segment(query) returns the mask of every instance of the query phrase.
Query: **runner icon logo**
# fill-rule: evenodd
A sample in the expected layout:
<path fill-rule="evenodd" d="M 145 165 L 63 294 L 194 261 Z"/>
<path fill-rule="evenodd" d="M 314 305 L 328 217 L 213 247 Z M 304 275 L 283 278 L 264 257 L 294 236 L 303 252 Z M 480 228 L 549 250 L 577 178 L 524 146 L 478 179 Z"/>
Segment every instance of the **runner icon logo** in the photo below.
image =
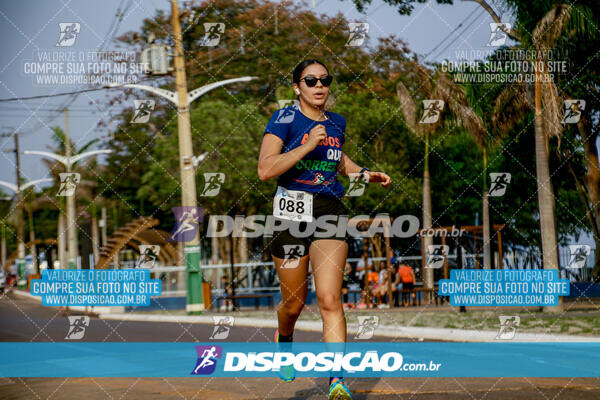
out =
<path fill-rule="evenodd" d="M 585 110 L 586 103 L 585 100 L 579 99 L 575 99 L 573 100 L 564 100 L 564 113 L 563 118 L 561 122 L 564 124 L 577 124 L 580 120 L 582 111 Z"/>
<path fill-rule="evenodd" d="M 140 251 L 140 255 L 137 261 L 136 266 L 138 268 L 153 268 L 160 252 L 160 245 L 140 245 L 139 247 Z"/>
<path fill-rule="evenodd" d="M 378 316 L 358 316 L 358 321 L 359 323 L 357 332 L 355 336 L 355 339 L 367 340 L 372 338 L 374 334 L 375 329 L 377 328 L 379 319 Z"/>
<path fill-rule="evenodd" d="M 358 197 L 363 195 L 368 182 L 369 182 L 369 177 L 368 173 L 349 173 L 349 187 L 345 195 L 351 197 Z"/>
<path fill-rule="evenodd" d="M 509 23 L 498 23 L 494 22 L 490 24 L 490 29 L 491 33 L 487 45 L 489 47 L 494 47 L 503 46 L 507 39 L 507 35 L 502 28 L 506 30 L 510 30 L 512 25 Z"/>
<path fill-rule="evenodd" d="M 69 329 L 67 334 L 64 340 L 78 340 L 83 338 L 85 333 L 86 328 L 89 326 L 89 322 L 90 320 L 89 316 L 69 316 Z"/>
<path fill-rule="evenodd" d="M 510 340 L 514 338 L 517 328 L 520 324 L 520 316 L 499 316 L 500 324 L 500 329 L 495 339 L 498 340 Z"/>
<path fill-rule="evenodd" d="M 591 251 L 591 247 L 588 245 L 569 245 L 570 253 L 570 259 L 567 268 L 575 269 L 579 269 L 584 267 L 586 263 L 587 258 Z"/>
<path fill-rule="evenodd" d="M 218 45 L 220 41 L 221 35 L 225 29 L 225 23 L 216 23 L 210 22 L 208 23 L 204 23 L 205 35 L 200 41 L 201 46 L 213 47 Z"/>
<path fill-rule="evenodd" d="M 199 224 L 202 220 L 204 211 L 202 207 L 194 207 L 186 206 L 184 207 L 175 207 L 172 209 L 175 217 L 175 225 L 169 240 L 171 242 L 188 242 L 193 240 L 198 232 Z"/>
<path fill-rule="evenodd" d="M 448 252 L 449 246 L 447 245 L 429 245 L 427 251 L 427 260 L 425 268 L 440 269 L 443 265 L 444 259 Z"/>
<path fill-rule="evenodd" d="M 146 123 L 148 122 L 152 112 L 155 107 L 155 100 L 134 100 L 134 107 L 135 111 L 130 123 Z"/>
<path fill-rule="evenodd" d="M 345 46 L 350 47 L 358 47 L 363 44 L 367 34 L 369 31 L 369 23 L 359 22 L 352 22 L 348 24 L 349 26 L 349 36 Z"/>
<path fill-rule="evenodd" d="M 76 188 L 80 181 L 80 173 L 59 173 L 60 182 L 61 182 L 59 189 L 56 195 L 59 196 L 69 197 L 74 195 Z"/>
<path fill-rule="evenodd" d="M 234 323 L 234 316 L 213 316 L 214 328 L 212 333 L 209 339 L 214 340 L 220 340 L 227 339 L 229 335 L 230 330 Z"/>
<path fill-rule="evenodd" d="M 490 173 L 490 178 L 491 184 L 489 190 L 488 197 L 500 197 L 504 195 L 506 191 L 508 185 L 511 181 L 511 173 Z"/>
<path fill-rule="evenodd" d="M 222 350 L 221 346 L 209 346 L 204 345 L 200 346 L 195 346 L 198 357 L 196 365 L 191 375 L 210 375 L 215 371 L 217 363 L 217 359 L 220 359 L 222 355 Z"/>
<path fill-rule="evenodd" d="M 217 172 L 218 173 L 204 173 L 205 184 L 202 193 L 199 195 L 202 196 L 213 197 L 219 194 L 221 186 L 225 180 L 225 174 Z"/>
<path fill-rule="evenodd" d="M 77 36 L 80 32 L 80 23 L 59 23 L 59 27 L 60 33 L 58 41 L 56 44 L 56 47 L 68 47 L 73 46 L 76 40 Z"/>
<path fill-rule="evenodd" d="M 423 104 L 424 110 L 423 115 L 419 122 L 420 123 L 424 123 L 428 124 L 435 123 L 438 121 L 445 104 L 443 100 L 435 99 L 428 100 L 423 100 Z"/>
<path fill-rule="evenodd" d="M 291 245 L 283 245 L 284 251 L 284 260 L 280 268 L 289 268 L 287 269 L 297 268 L 299 265 L 300 259 L 303 255 L 305 250 L 305 246 L 301 244 L 295 244 Z"/>
<path fill-rule="evenodd" d="M 290 123 L 294 120 L 295 114 L 294 108 L 287 107 L 285 108 L 280 109 L 276 119 L 274 123 Z"/>

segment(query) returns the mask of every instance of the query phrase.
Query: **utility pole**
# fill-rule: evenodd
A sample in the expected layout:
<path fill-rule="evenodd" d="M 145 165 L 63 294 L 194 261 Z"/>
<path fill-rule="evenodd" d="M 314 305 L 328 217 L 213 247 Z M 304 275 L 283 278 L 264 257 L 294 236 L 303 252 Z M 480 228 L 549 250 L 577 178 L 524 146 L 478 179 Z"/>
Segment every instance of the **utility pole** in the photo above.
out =
<path fill-rule="evenodd" d="M 195 175 L 195 169 L 185 169 L 184 160 L 189 160 L 193 155 L 186 76 L 179 13 L 177 0 L 171 0 L 174 49 L 175 80 L 178 102 L 178 128 L 179 158 L 181 178 L 182 206 L 187 207 L 197 207 Z M 184 250 L 187 276 L 187 300 L 186 311 L 190 314 L 201 314 L 204 310 L 202 287 L 202 272 L 200 266 L 200 241 L 198 232 L 191 242 L 185 242 Z"/>
<path fill-rule="evenodd" d="M 68 262 L 70 270 L 75 268 L 78 254 L 78 250 L 77 229 L 75 215 L 75 194 L 74 194 L 66 198 L 67 206 L 67 227 L 68 249 Z M 70 143 L 69 127 L 68 108 L 64 108 L 65 118 L 65 157 L 70 160 L 72 151 Z M 72 166 L 69 161 L 66 165 L 66 172 L 71 174 Z"/>
<path fill-rule="evenodd" d="M 17 205 L 16 203 L 17 221 L 17 251 L 20 262 L 24 262 L 25 252 L 24 234 L 23 219 L 23 200 L 22 191 L 19 189 L 16 192 L 16 197 Z M 13 136 L 15 145 L 16 169 L 16 187 L 21 189 L 20 163 L 20 158 L 19 145 L 18 134 L 15 132 Z"/>
<path fill-rule="evenodd" d="M 195 170 L 191 168 L 185 168 L 193 155 L 189 108 L 190 104 L 204 94 L 218 87 L 239 82 L 245 82 L 258 78 L 251 76 L 238 77 L 211 83 L 195 89 L 188 93 L 187 87 L 180 21 L 177 0 L 171 0 L 174 49 L 173 59 L 176 88 L 176 93 L 167 90 L 146 85 L 132 84 L 110 84 L 106 87 L 115 87 L 134 88 L 147 91 L 162 97 L 175 105 L 178 111 L 178 133 L 182 199 L 182 207 L 197 207 L 195 176 Z M 189 314 L 201 314 L 204 310 L 202 291 L 202 272 L 200 266 L 201 257 L 200 239 L 198 233 L 193 240 L 184 244 L 184 254 L 187 278 L 187 304 L 186 309 Z M 211 54 L 209 49 L 209 64 Z"/>

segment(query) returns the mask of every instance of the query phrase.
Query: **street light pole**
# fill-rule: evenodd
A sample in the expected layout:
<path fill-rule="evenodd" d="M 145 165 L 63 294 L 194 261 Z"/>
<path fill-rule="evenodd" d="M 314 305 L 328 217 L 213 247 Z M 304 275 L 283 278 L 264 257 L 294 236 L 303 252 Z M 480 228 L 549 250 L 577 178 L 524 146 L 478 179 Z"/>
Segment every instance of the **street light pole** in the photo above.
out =
<path fill-rule="evenodd" d="M 66 202 L 67 204 L 67 228 L 68 250 L 68 264 L 70 269 L 74 269 L 75 267 L 78 254 L 78 245 L 75 215 L 75 194 L 71 196 L 67 196 Z M 68 160 L 70 160 L 72 151 L 70 144 L 68 109 L 64 108 L 65 118 L 65 155 Z M 72 168 L 71 162 L 66 162 L 66 172 L 71 174 Z"/>
<path fill-rule="evenodd" d="M 167 90 L 146 85 L 132 84 L 110 84 L 106 87 L 123 87 L 134 88 L 147 91 L 168 100 L 176 106 L 178 111 L 178 131 L 179 153 L 182 199 L 182 207 L 197 207 L 195 176 L 196 172 L 194 168 L 186 168 L 193 157 L 192 139 L 189 110 L 189 105 L 195 100 L 204 94 L 221 86 L 239 82 L 245 82 L 257 79 L 253 76 L 246 76 L 238 78 L 233 78 L 211 83 L 195 89 L 188 93 L 187 88 L 182 37 L 177 0 L 171 0 L 174 49 L 174 69 L 176 89 L 176 93 Z M 184 251 L 187 279 L 187 302 L 186 311 L 190 314 L 202 314 L 204 307 L 202 288 L 202 272 L 200 266 L 201 254 L 199 230 L 193 240 L 185 243 Z"/>
<path fill-rule="evenodd" d="M 65 131 L 65 155 L 61 155 L 43 151 L 24 151 L 24 154 L 34 154 L 39 155 L 53 159 L 63 164 L 67 172 L 71 173 L 73 164 L 80 160 L 94 155 L 103 154 L 109 154 L 113 150 L 96 150 L 72 155 L 70 144 L 68 121 L 68 110 L 65 108 L 65 116 L 66 120 Z M 67 226 L 68 248 L 69 268 L 74 268 L 77 257 L 78 246 L 77 241 L 77 229 L 75 217 L 75 192 L 71 196 L 67 196 Z M 60 268 L 65 268 L 62 264 Z M 62 235 L 61 231 L 58 235 Z"/>
<path fill-rule="evenodd" d="M 195 175 L 195 169 L 184 169 L 184 160 L 189 160 L 193 155 L 187 87 L 182 38 L 177 0 L 171 0 L 174 49 L 175 82 L 177 94 L 179 159 L 181 179 L 182 207 L 197 207 Z M 187 276 L 187 300 L 186 311 L 190 314 L 201 314 L 204 310 L 202 287 L 202 272 L 200 266 L 200 242 L 199 229 L 192 241 L 185 243 L 184 253 Z"/>
<path fill-rule="evenodd" d="M 15 148 L 16 164 L 16 184 L 17 188 L 16 195 L 17 206 L 16 204 L 17 220 L 17 247 L 18 259 L 23 260 L 25 256 L 24 230 L 23 223 L 23 198 L 21 189 L 20 163 L 19 142 L 17 132 L 14 135 Z"/>

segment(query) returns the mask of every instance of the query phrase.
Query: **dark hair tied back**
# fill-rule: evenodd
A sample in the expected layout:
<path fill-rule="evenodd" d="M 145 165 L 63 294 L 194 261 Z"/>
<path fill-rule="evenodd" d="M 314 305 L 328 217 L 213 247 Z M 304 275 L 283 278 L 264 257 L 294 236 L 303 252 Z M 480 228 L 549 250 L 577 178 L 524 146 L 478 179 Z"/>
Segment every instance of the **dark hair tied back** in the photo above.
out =
<path fill-rule="evenodd" d="M 300 81 L 301 75 L 305 68 L 313 64 L 318 64 L 322 65 L 326 70 L 329 75 L 329 71 L 327 67 L 321 62 L 315 59 L 309 59 L 303 61 L 295 67 L 295 68 L 293 72 L 293 83 L 300 84 Z"/>

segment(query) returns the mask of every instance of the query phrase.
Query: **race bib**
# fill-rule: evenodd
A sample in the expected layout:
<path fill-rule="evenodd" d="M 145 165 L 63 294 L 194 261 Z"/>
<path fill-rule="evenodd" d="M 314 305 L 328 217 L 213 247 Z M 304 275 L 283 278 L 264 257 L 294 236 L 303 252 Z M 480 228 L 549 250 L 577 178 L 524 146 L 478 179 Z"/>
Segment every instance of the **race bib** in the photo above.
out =
<path fill-rule="evenodd" d="M 299 221 L 312 222 L 313 218 L 313 194 L 305 191 L 289 190 L 278 185 L 274 199 L 273 206 L 273 215 L 279 218 L 295 221 Z"/>

